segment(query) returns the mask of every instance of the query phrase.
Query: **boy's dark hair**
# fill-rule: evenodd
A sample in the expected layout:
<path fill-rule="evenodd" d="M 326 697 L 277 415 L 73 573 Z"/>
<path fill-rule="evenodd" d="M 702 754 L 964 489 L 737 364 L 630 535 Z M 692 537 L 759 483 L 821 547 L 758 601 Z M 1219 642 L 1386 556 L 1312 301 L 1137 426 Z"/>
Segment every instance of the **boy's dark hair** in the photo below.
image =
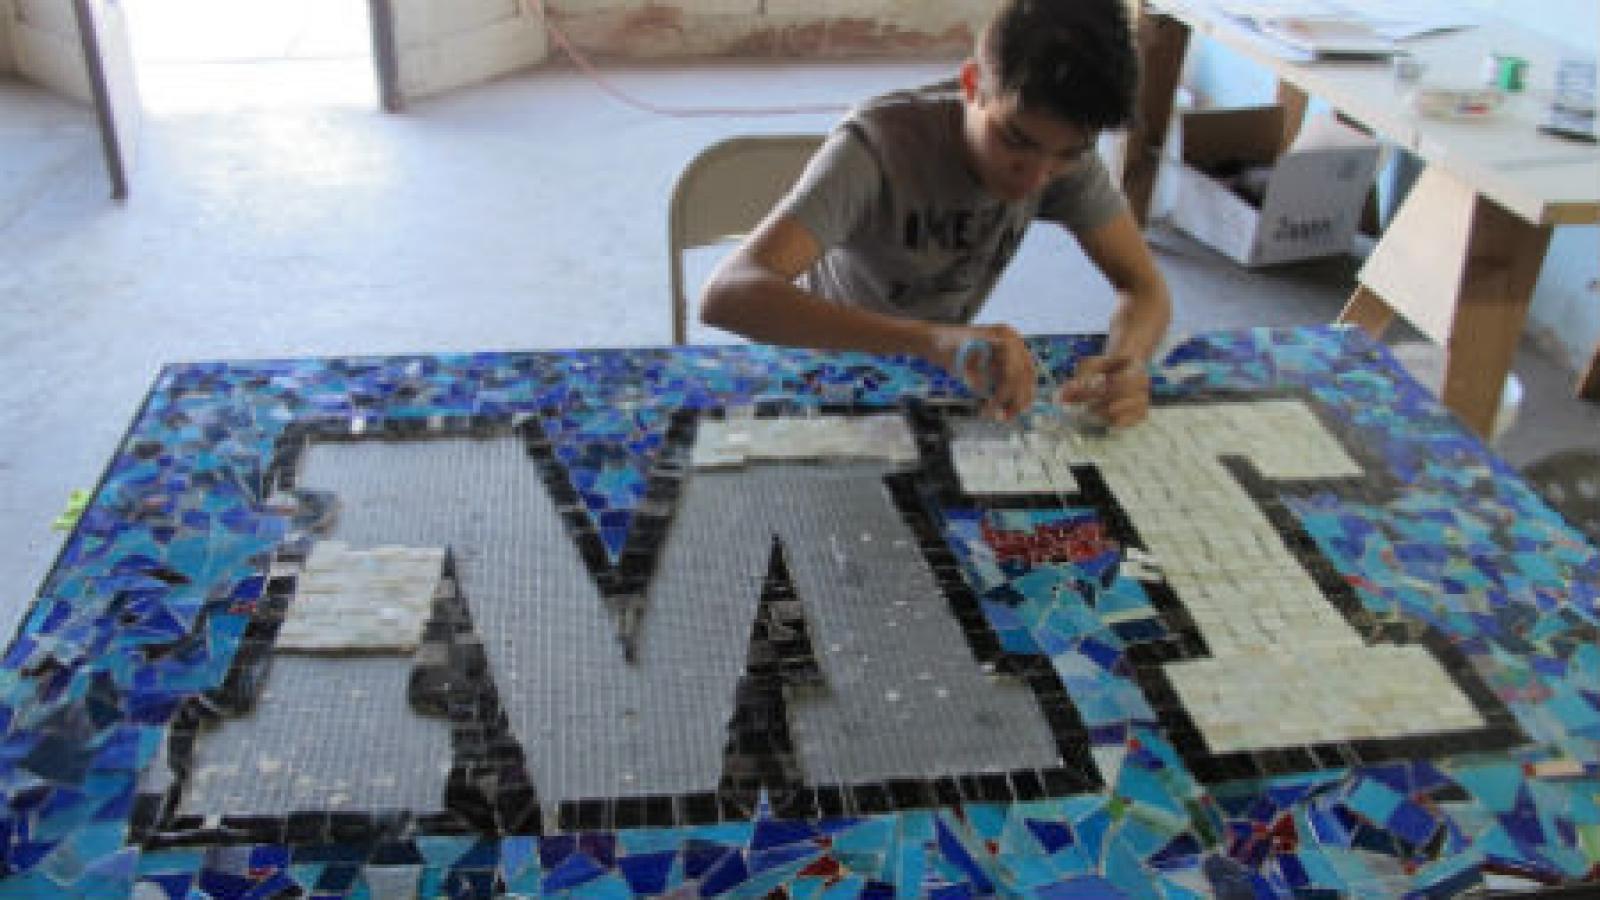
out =
<path fill-rule="evenodd" d="M 1124 0 L 1003 0 L 980 36 L 977 51 L 988 81 L 987 89 L 999 95 L 1015 94 L 1023 108 L 1044 110 L 1074 124 L 1097 130 L 1121 127 L 1132 118 L 1138 79 L 1138 63 Z"/>

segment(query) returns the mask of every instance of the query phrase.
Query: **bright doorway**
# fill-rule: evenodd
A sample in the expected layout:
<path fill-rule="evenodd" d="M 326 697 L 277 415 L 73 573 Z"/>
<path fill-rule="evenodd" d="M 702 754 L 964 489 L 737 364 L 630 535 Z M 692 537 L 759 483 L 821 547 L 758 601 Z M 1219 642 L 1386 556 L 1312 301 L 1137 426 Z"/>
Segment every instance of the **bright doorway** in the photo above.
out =
<path fill-rule="evenodd" d="M 355 107 L 376 110 L 379 104 L 368 0 L 124 0 L 142 103 L 151 115 L 222 112 L 275 108 Z"/>

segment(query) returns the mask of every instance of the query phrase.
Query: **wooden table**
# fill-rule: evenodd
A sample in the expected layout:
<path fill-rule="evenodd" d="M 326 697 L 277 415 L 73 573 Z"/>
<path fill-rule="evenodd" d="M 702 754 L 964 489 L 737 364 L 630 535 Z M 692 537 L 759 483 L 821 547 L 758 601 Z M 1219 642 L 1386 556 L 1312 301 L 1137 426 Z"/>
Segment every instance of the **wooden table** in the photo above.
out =
<path fill-rule="evenodd" d="M 1279 80 L 1279 99 L 1290 113 L 1285 145 L 1292 139 L 1309 96 L 1321 98 L 1340 114 L 1425 160 L 1426 168 L 1361 271 L 1358 286 L 1338 320 L 1358 325 L 1377 337 L 1398 314 L 1447 349 L 1447 365 L 1442 397 L 1479 434 L 1489 433 L 1554 226 L 1600 222 L 1600 148 L 1538 134 L 1557 61 L 1580 53 L 1507 22 L 1490 20 L 1474 28 L 1408 41 L 1404 46 L 1426 65 L 1426 81 L 1454 85 L 1478 85 L 1480 67 L 1489 53 L 1515 54 L 1530 61 L 1530 90 L 1511 96 L 1493 120 L 1466 122 L 1417 117 L 1387 63 L 1305 63 L 1286 60 L 1258 36 L 1201 0 L 1148 0 L 1142 4 L 1139 33 L 1145 76 L 1141 99 L 1143 115 L 1130 134 L 1123 186 L 1141 222 L 1147 211 L 1171 112 L 1173 93 L 1190 34 L 1197 32 L 1269 68 Z M 1599 352 L 1579 384 L 1580 396 L 1600 399 Z"/>

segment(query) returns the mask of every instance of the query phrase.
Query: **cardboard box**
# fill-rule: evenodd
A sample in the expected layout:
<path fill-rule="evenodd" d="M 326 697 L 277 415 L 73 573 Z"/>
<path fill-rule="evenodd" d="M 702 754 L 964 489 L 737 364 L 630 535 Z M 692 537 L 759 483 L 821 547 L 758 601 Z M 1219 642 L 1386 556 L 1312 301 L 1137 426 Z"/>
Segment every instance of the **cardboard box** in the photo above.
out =
<path fill-rule="evenodd" d="M 1377 166 L 1379 149 L 1374 139 L 1327 116 L 1309 117 L 1292 147 L 1280 157 L 1276 154 L 1283 135 L 1284 110 L 1280 106 L 1190 111 L 1182 116 L 1182 163 L 1174 173 L 1176 188 L 1171 220 L 1174 225 L 1249 268 L 1349 252 Z M 1240 177 L 1228 177 L 1230 170 L 1264 183 L 1258 202 L 1240 195 Z"/>

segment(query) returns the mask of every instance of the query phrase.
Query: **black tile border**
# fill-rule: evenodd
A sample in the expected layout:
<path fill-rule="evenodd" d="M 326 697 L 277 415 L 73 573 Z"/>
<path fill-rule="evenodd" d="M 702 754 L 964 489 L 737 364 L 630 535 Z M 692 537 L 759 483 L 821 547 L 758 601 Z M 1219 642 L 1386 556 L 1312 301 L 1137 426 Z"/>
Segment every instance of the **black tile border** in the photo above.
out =
<path fill-rule="evenodd" d="M 541 835 L 543 811 L 521 747 L 501 706 L 492 671 L 459 581 L 453 552 L 446 552 L 443 576 L 407 686 L 408 703 L 420 714 L 447 718 L 451 725 L 452 763 L 447 779 L 443 812 L 427 823 L 431 829 L 457 827 L 447 817 L 454 816 L 467 831 L 501 835 Z"/>

